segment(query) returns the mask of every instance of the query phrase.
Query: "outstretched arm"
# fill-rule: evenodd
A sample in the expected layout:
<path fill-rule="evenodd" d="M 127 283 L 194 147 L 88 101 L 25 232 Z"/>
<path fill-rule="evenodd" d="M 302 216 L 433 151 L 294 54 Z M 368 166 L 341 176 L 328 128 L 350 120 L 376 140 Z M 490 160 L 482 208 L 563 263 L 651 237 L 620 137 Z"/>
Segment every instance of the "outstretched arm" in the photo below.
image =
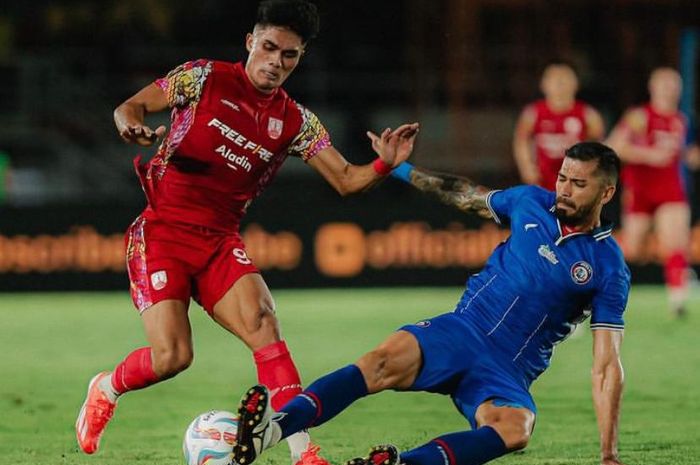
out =
<path fill-rule="evenodd" d="M 627 112 L 617 126 L 613 129 L 606 142 L 606 143 L 616 151 L 622 161 L 626 163 L 643 164 L 658 167 L 663 167 L 669 165 L 675 156 L 676 150 L 672 148 L 634 144 L 633 139 L 646 131 L 648 122 L 645 113 L 638 109 L 634 109 Z"/>
<path fill-rule="evenodd" d="M 405 162 L 394 172 L 395 176 L 409 183 L 421 191 L 435 195 L 444 203 L 455 207 L 464 212 L 475 213 L 484 218 L 493 218 L 487 204 L 487 195 L 492 189 L 479 185 L 467 178 L 429 172 L 420 168 L 415 167 Z"/>
<path fill-rule="evenodd" d="M 599 329 L 593 331 L 593 352 L 592 387 L 593 399 L 600 437 L 601 459 L 601 465 L 623 465 L 618 456 L 618 427 L 624 375 L 620 358 L 620 348 L 623 336 L 622 331 L 615 331 Z"/>
<path fill-rule="evenodd" d="M 308 163 L 326 179 L 342 196 L 367 190 L 377 184 L 387 176 L 393 169 L 406 160 L 413 150 L 413 145 L 420 126 L 416 123 L 403 125 L 393 131 L 387 129 L 379 136 L 369 133 L 374 150 L 380 156 L 372 163 L 361 165 L 354 165 L 350 163 L 331 145 L 318 152 Z"/>
<path fill-rule="evenodd" d="M 145 114 L 157 112 L 164 110 L 168 107 L 167 97 L 164 91 L 155 84 L 152 83 L 144 88 L 117 107 L 114 112 L 114 119 L 117 130 L 120 136 L 124 141 L 137 144 L 143 146 L 150 146 L 159 140 L 164 134 L 166 130 L 165 126 L 160 126 L 154 130 L 144 124 Z"/>

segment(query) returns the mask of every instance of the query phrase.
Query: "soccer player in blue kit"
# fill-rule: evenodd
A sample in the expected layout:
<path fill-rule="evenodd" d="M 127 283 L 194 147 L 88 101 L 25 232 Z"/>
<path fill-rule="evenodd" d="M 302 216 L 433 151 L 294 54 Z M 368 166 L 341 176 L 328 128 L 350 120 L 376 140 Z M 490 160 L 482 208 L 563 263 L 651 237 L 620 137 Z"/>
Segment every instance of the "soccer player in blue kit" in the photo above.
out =
<path fill-rule="evenodd" d="M 617 439 L 623 376 L 620 354 L 623 331 L 623 317 L 630 286 L 630 274 L 617 243 L 611 236 L 612 226 L 601 220 L 601 208 L 614 197 L 621 161 L 610 147 L 594 142 L 582 142 L 568 149 L 556 183 L 556 193 L 534 186 L 519 186 L 504 190 L 489 190 L 466 179 L 429 173 L 404 162 L 393 174 L 464 212 L 473 212 L 502 224 L 509 222 L 512 235 L 495 249 L 481 272 L 469 278 L 466 290 L 453 312 L 411 325 L 404 326 L 354 363 L 320 378 L 275 414 L 269 406 L 269 392 L 261 384 L 250 389 L 241 400 L 238 442 L 234 447 L 234 460 L 240 465 L 249 465 L 263 451 L 291 434 L 326 422 L 359 398 L 388 389 L 403 391 L 427 391 L 449 395 L 460 412 L 467 418 L 473 429 L 442 435 L 419 447 L 400 453 L 392 445 L 375 446 L 367 457 L 350 460 L 347 465 L 478 465 L 527 446 L 535 424 L 536 406 L 528 390 L 532 382 L 548 367 L 554 346 L 570 335 L 578 323 L 590 316 L 593 333 L 592 392 L 600 436 L 601 465 L 623 465 L 618 456 Z"/>

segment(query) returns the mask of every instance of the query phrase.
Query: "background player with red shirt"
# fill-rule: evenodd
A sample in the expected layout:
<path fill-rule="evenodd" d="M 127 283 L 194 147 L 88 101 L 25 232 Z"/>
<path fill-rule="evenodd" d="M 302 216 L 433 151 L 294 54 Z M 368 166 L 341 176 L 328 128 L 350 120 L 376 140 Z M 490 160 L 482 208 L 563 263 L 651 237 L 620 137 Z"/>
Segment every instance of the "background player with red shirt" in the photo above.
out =
<path fill-rule="evenodd" d="M 76 422 L 77 439 L 84 453 L 94 453 L 121 393 L 141 389 L 175 375 L 190 366 L 193 353 L 188 307 L 192 296 L 218 324 L 242 340 L 252 350 L 260 382 L 270 388 L 273 406 L 279 408 L 302 390 L 299 375 L 279 330 L 272 297 L 260 273 L 249 258 L 237 229 L 249 203 L 267 186 L 288 155 L 301 157 L 343 195 L 365 190 L 381 180 L 410 154 L 418 124 L 401 126 L 396 132 L 384 131 L 382 140 L 393 149 L 368 165 L 351 165 L 331 144 L 328 133 L 315 115 L 288 97 L 280 87 L 297 66 L 309 40 L 317 34 L 319 19 L 315 6 L 303 0 L 267 0 L 260 5 L 254 31 L 246 35 L 247 62 L 235 64 L 202 59 L 183 64 L 129 98 L 114 111 L 114 118 L 119 134 L 125 141 L 149 147 L 166 133 L 164 125 L 153 130 L 143 123 L 146 114 L 171 109 L 171 127 L 153 159 L 143 166 L 136 160 L 137 170 L 149 204 L 127 231 L 127 262 L 133 300 L 142 317 L 149 345 L 132 352 L 110 372 L 99 373 L 90 382 L 87 398 Z M 289 441 L 294 461 L 308 446 L 307 432 Z"/>
<path fill-rule="evenodd" d="M 559 170 L 564 158 L 564 151 L 576 143 L 587 140 L 600 140 L 604 135 L 604 123 L 599 113 L 589 105 L 576 99 L 578 81 L 575 71 L 569 64 L 562 62 L 553 62 L 544 69 L 540 85 L 544 98 L 528 105 L 520 115 L 514 132 L 513 151 L 521 178 L 527 184 L 539 185 L 554 192 Z"/>
<path fill-rule="evenodd" d="M 655 69 L 651 74 L 648 85 L 650 102 L 645 105 L 629 109 L 611 133 L 609 143 L 626 163 L 622 174 L 623 192 L 623 246 L 627 260 L 633 261 L 639 258 L 646 235 L 653 226 L 657 236 L 664 261 L 665 275 L 671 311 L 682 316 L 688 292 L 688 254 L 690 234 L 690 211 L 680 172 L 680 162 L 684 153 L 687 128 L 686 118 L 678 111 L 682 85 L 680 74 L 672 68 Z"/>

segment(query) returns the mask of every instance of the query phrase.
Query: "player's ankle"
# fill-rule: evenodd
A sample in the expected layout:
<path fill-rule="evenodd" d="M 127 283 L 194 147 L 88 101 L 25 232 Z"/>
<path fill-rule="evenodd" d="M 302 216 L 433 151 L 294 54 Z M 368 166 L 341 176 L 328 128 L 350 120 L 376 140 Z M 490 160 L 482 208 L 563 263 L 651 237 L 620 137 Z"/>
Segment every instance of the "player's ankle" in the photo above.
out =
<path fill-rule="evenodd" d="M 266 432 L 266 444 L 263 445 L 263 450 L 271 448 L 278 444 L 282 439 L 282 430 L 280 426 L 276 421 L 272 420 L 269 424 L 268 428 L 268 432 Z"/>
<path fill-rule="evenodd" d="M 296 463 L 300 460 L 302 453 L 306 451 L 309 445 L 310 441 L 310 437 L 308 431 L 300 431 L 285 438 L 289 446 L 292 463 Z M 272 420 L 271 426 L 276 423 Z M 281 435 L 281 429 L 278 424 L 277 426 L 280 430 Z"/>
<path fill-rule="evenodd" d="M 112 403 L 116 403 L 117 400 L 121 393 L 117 392 L 112 383 L 112 372 L 103 378 L 98 382 L 98 387 Z"/>

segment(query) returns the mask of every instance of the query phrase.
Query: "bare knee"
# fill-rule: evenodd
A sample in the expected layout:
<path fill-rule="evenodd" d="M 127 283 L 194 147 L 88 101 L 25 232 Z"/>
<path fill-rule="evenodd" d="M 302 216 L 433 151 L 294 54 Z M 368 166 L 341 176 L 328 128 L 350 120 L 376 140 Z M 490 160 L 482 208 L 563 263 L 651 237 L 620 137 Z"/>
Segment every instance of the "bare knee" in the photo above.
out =
<path fill-rule="evenodd" d="M 480 426 L 490 426 L 496 431 L 503 441 L 506 447 L 510 451 L 524 449 L 529 443 L 534 425 L 535 415 L 530 410 L 523 408 L 495 407 L 491 403 L 482 405 L 477 412 L 477 421 Z"/>
<path fill-rule="evenodd" d="M 531 437 L 531 431 L 527 429 L 522 425 L 513 424 L 507 425 L 503 425 L 498 426 L 494 426 L 494 428 L 502 439 L 507 449 L 510 451 L 520 450 L 526 448 Z"/>
<path fill-rule="evenodd" d="M 369 393 L 374 393 L 393 388 L 402 389 L 409 388 L 414 381 L 420 368 L 422 360 L 422 355 L 415 337 L 409 333 L 399 331 L 391 336 L 376 348 L 363 356 L 356 363 L 364 377 Z"/>
<path fill-rule="evenodd" d="M 390 352 L 382 345 L 362 356 L 356 363 L 362 373 L 366 383 L 369 393 L 375 393 L 392 387 L 392 375 L 388 369 L 390 358 Z"/>
<path fill-rule="evenodd" d="M 153 365 L 153 370 L 160 379 L 165 379 L 173 377 L 188 368 L 191 364 L 193 360 L 193 354 L 192 349 L 189 345 L 185 346 L 179 346 L 175 345 L 173 346 L 152 349 Z"/>

